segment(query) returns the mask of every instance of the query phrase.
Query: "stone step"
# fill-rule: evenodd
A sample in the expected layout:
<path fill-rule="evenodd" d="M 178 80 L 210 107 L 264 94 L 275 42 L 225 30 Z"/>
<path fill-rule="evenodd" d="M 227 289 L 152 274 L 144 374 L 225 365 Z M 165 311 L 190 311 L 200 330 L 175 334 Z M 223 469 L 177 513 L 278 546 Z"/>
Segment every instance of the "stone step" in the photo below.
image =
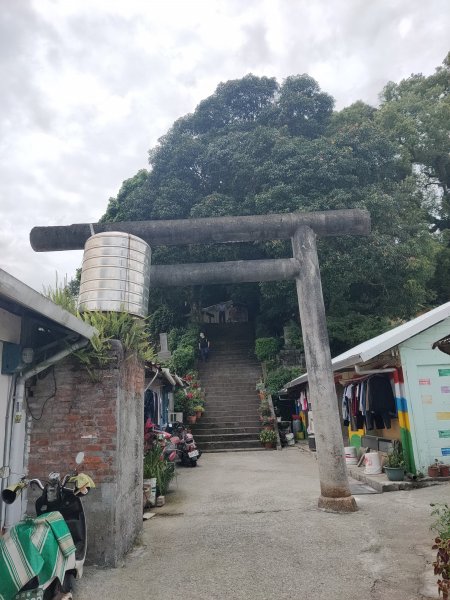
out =
<path fill-rule="evenodd" d="M 259 441 L 259 433 L 235 433 L 217 434 L 203 435 L 195 433 L 195 439 L 196 443 L 200 444 L 212 442 L 244 441 L 255 440 Z"/>
<path fill-rule="evenodd" d="M 240 441 L 229 441 L 207 442 L 202 443 L 204 444 L 199 444 L 200 449 L 204 451 L 227 450 L 240 449 L 261 448 L 261 442 L 258 440 L 242 440 Z"/>
<path fill-rule="evenodd" d="M 205 405 L 205 409 L 222 409 L 226 408 L 230 409 L 246 407 L 251 407 L 257 410 L 259 406 L 259 402 L 254 399 L 254 397 L 248 398 L 241 396 L 238 398 L 234 397 L 232 398 L 225 396 L 221 397 L 219 396 L 215 396 L 214 399 L 207 397 Z"/>
<path fill-rule="evenodd" d="M 201 437 L 218 435 L 218 436 L 226 434 L 255 434 L 259 436 L 260 429 L 259 425 L 248 426 L 244 427 L 219 427 L 215 428 L 209 427 L 203 427 L 197 422 L 192 428 L 193 434 L 197 440 L 197 436 Z"/>
<path fill-rule="evenodd" d="M 205 412 L 210 419 L 220 417 L 218 418 L 222 418 L 227 415 L 245 416 L 246 415 L 257 415 L 257 407 L 253 406 L 243 406 L 235 408 L 229 408 L 225 405 L 224 405 L 220 407 L 206 407 Z"/>
<path fill-rule="evenodd" d="M 219 429 L 228 428 L 244 429 L 248 428 L 257 427 L 259 428 L 260 424 L 259 418 L 250 419 L 242 418 L 237 418 L 231 417 L 226 420 L 210 420 L 205 416 L 203 416 L 200 421 L 190 427 L 195 431 L 197 427 L 206 428 L 212 431 Z"/>

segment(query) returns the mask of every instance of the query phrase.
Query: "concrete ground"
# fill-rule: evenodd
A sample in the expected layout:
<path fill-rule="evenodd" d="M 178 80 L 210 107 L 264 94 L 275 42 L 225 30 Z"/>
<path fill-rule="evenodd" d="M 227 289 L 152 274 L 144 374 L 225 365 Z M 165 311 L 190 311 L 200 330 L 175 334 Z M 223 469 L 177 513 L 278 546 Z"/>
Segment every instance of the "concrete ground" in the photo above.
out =
<path fill-rule="evenodd" d="M 316 455 L 295 447 L 277 451 L 204 454 L 195 469 L 180 469 L 163 508 L 153 509 L 157 516 L 144 523 L 143 543 L 133 550 L 119 569 L 105 570 L 89 567 L 76 589 L 75 600 L 97 600 L 99 596 L 111 600 L 140 599 L 175 600 L 292 600 L 416 600 L 431 597 L 423 595 L 424 573 L 431 560 L 430 503 L 448 501 L 449 484 L 414 490 L 356 496 L 360 511 L 353 514 L 329 514 L 317 510 L 319 488 Z M 434 582 L 427 588 L 434 593 Z"/>

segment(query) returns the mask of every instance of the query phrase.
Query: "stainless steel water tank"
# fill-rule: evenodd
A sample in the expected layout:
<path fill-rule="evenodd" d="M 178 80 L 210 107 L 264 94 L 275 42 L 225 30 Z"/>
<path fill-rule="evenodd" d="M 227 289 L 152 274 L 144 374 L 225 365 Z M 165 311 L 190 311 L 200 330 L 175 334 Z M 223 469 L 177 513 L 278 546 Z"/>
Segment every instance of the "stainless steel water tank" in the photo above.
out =
<path fill-rule="evenodd" d="M 98 233 L 89 238 L 85 245 L 82 267 L 79 300 L 79 311 L 125 311 L 137 316 L 146 317 L 148 312 L 148 303 L 150 279 L 151 250 L 148 244 L 141 239 L 133 235 L 120 232 Z"/>

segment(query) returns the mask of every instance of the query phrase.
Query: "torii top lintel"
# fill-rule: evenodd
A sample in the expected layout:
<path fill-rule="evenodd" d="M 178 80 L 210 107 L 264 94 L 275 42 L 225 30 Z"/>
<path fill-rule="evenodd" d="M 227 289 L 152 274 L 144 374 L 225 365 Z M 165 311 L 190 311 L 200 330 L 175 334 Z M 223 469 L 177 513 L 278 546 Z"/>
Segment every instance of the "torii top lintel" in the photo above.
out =
<path fill-rule="evenodd" d="M 74 224 L 66 226 L 48 226 L 34 227 L 29 234 L 32 248 L 37 252 L 83 249 L 86 241 L 94 233 L 111 232 L 115 231 L 133 234 L 146 241 L 150 246 L 259 241 L 277 239 L 290 239 L 300 226 L 308 226 L 321 236 L 352 235 L 368 235 L 370 231 L 370 217 L 368 211 L 359 209 L 340 210 L 234 217 L 219 217 L 178 220 L 164 220 Z"/>

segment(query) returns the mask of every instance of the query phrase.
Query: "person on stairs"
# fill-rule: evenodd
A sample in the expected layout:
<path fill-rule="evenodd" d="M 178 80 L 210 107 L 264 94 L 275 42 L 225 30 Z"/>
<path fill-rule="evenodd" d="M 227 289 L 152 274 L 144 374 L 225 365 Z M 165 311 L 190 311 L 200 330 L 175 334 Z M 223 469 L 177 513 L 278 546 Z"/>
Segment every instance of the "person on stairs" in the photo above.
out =
<path fill-rule="evenodd" d="M 208 340 L 203 332 L 201 332 L 199 338 L 199 345 L 198 345 L 200 352 L 201 360 L 205 363 L 208 359 L 210 344 L 209 340 Z"/>
<path fill-rule="evenodd" d="M 226 305 L 224 302 L 220 302 L 222 303 L 219 303 L 218 308 L 219 324 L 225 323 L 226 319 Z"/>

